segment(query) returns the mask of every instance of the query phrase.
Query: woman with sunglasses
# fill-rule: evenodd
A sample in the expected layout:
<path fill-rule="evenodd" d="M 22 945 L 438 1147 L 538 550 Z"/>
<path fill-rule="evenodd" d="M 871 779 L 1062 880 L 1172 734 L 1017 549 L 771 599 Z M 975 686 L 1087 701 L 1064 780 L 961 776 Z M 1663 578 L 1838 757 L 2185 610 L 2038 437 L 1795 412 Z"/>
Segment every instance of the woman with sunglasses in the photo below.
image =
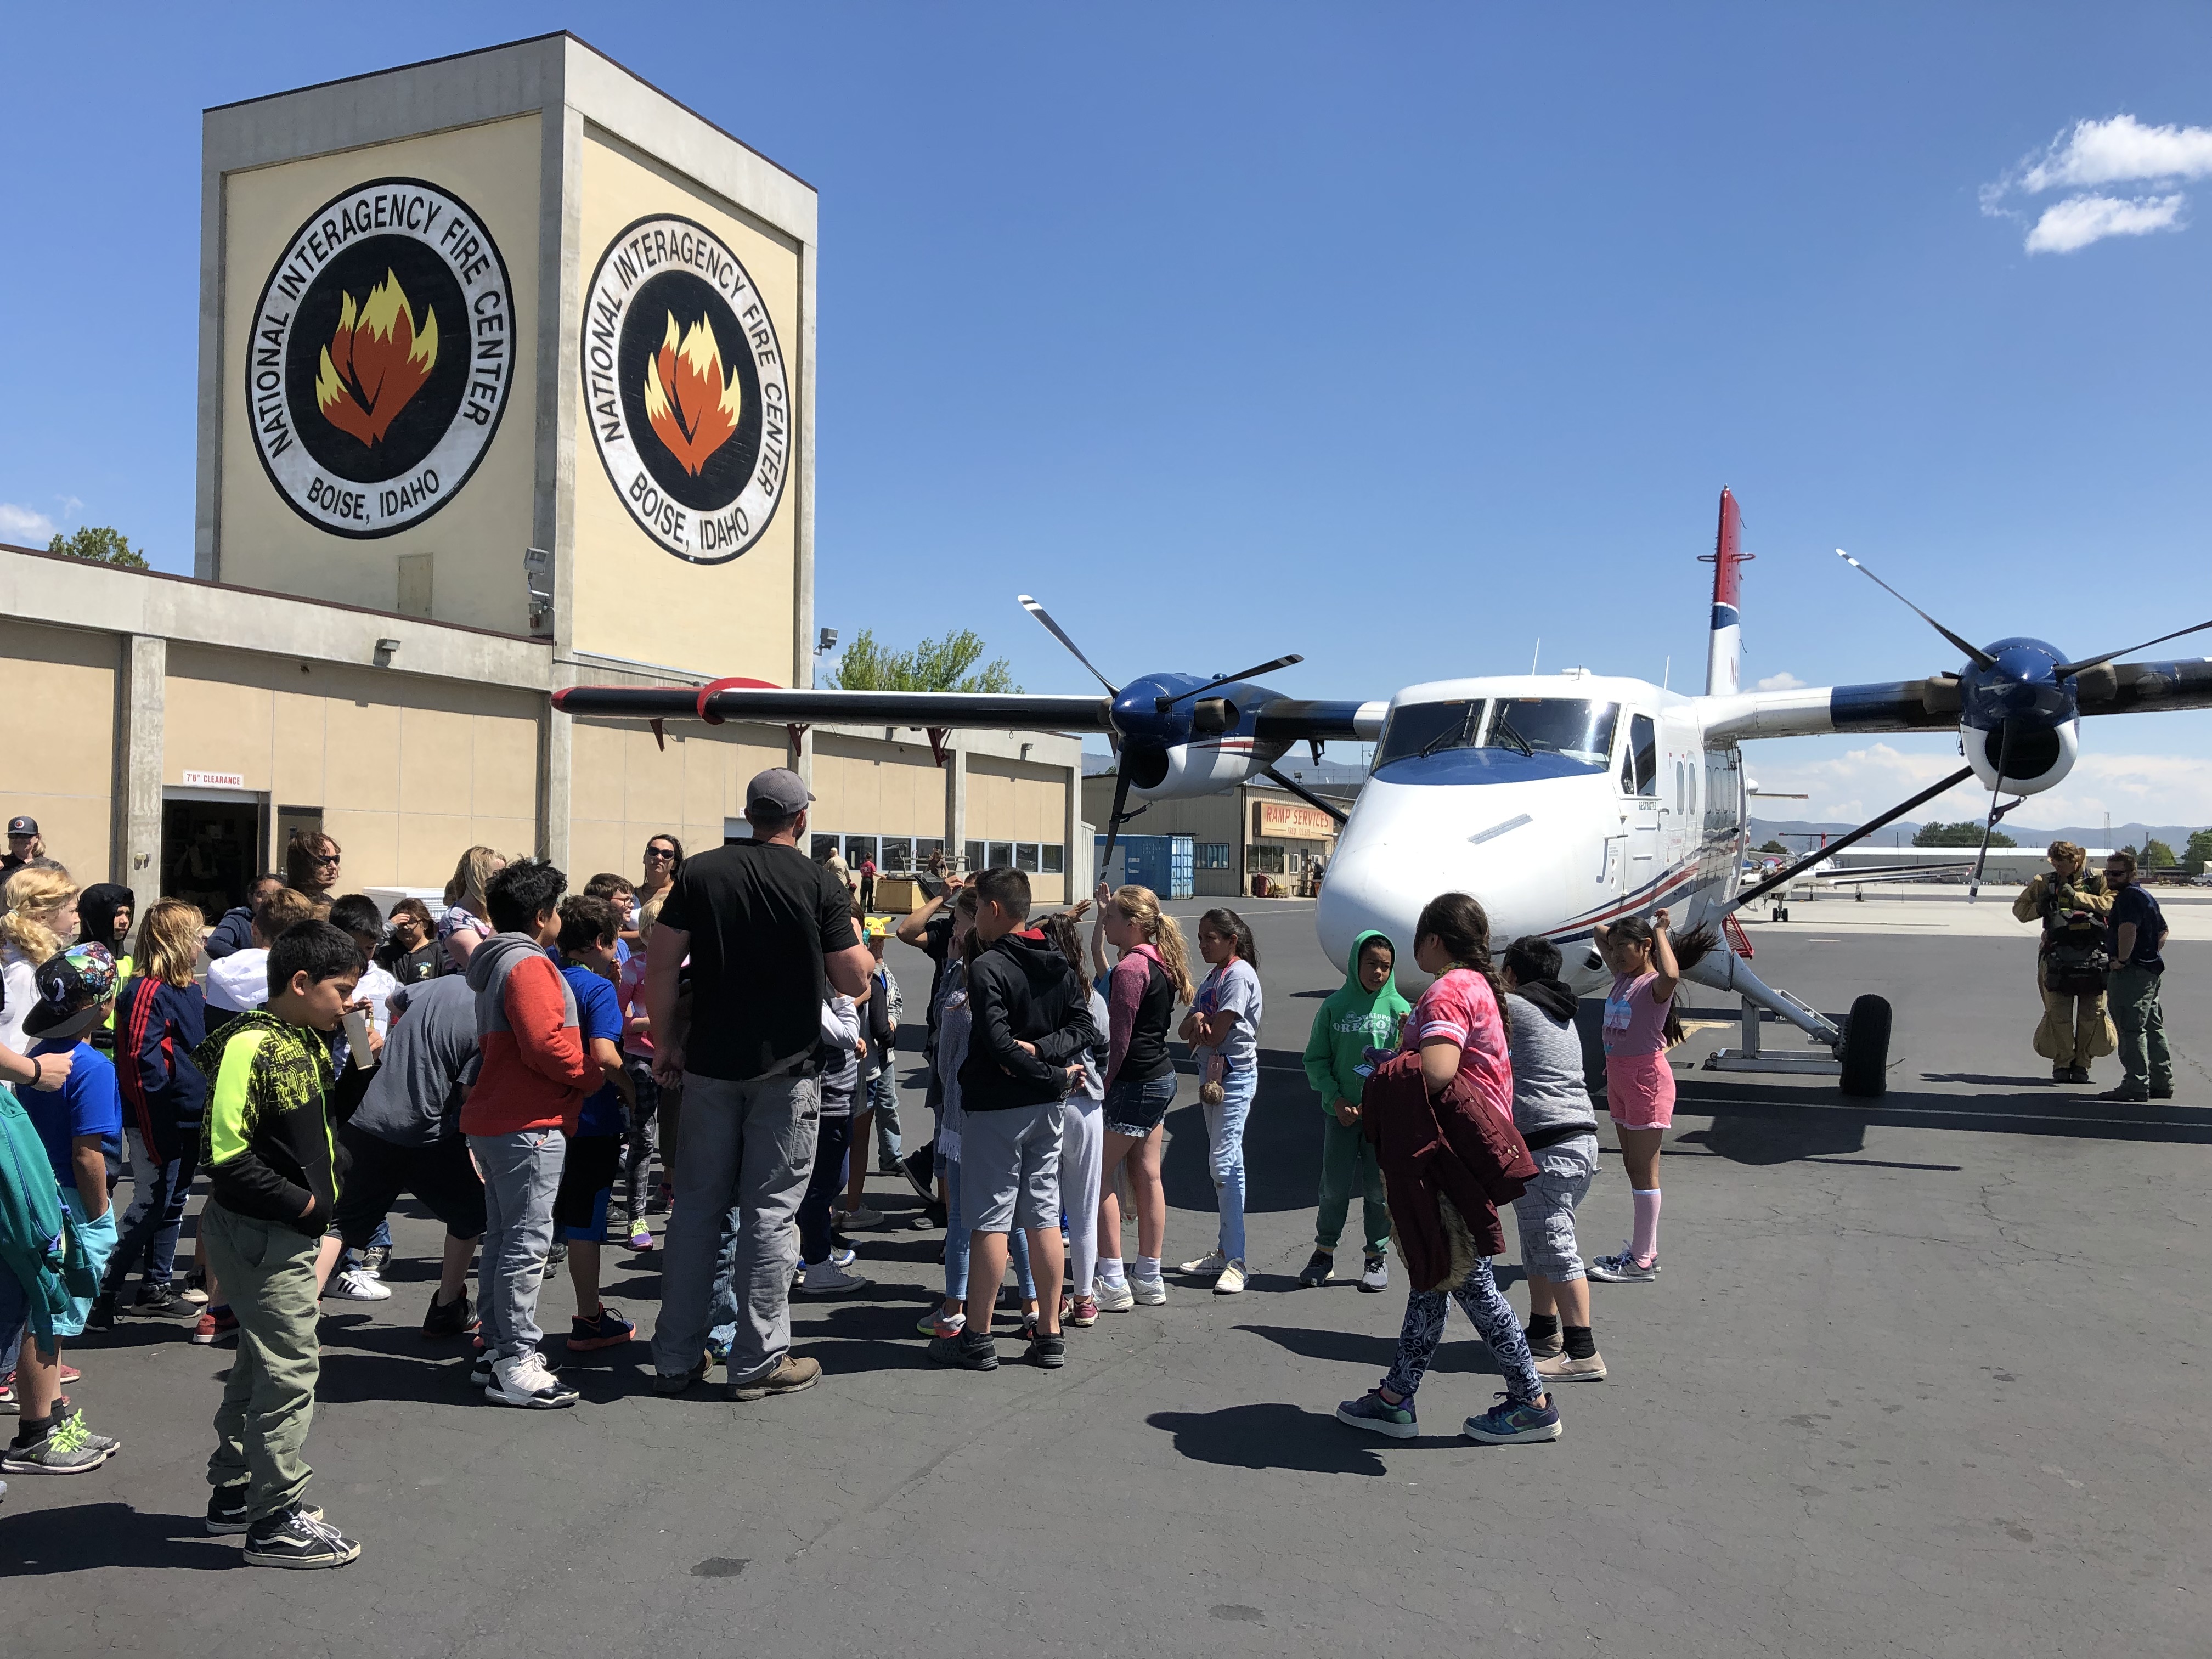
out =
<path fill-rule="evenodd" d="M 341 850 L 335 840 L 318 830 L 295 830 L 285 849 L 286 884 L 319 902 L 330 902 L 337 890 L 341 872 Z"/>
<path fill-rule="evenodd" d="M 666 897 L 686 857 L 681 842 L 672 836 L 659 834 L 649 838 L 642 856 L 642 878 L 635 889 L 629 925 L 634 928 L 636 916 L 648 902 Z"/>

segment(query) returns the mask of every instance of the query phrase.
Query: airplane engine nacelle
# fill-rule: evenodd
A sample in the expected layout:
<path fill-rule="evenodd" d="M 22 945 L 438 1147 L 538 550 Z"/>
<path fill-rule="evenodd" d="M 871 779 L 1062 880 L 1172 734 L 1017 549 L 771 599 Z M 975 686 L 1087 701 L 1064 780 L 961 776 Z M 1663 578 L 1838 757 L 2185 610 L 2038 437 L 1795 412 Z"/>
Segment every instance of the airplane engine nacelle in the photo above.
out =
<path fill-rule="evenodd" d="M 2067 776 L 2078 757 L 2078 720 L 2067 720 L 2053 726 L 2025 727 L 2015 720 L 2008 745 L 2002 729 L 1984 730 L 1962 723 L 1960 732 L 1963 754 L 1984 788 L 2026 795 L 2052 788 Z M 1997 775 L 2002 754 L 2004 774 L 2001 785 Z"/>
<path fill-rule="evenodd" d="M 1143 799 L 1188 799 L 1208 795 L 1255 777 L 1281 757 L 1289 745 L 1230 735 L 1218 738 L 1195 738 L 1190 742 L 1158 750 L 1144 750 L 1126 744 L 1122 763 L 1128 768 L 1133 793 Z"/>

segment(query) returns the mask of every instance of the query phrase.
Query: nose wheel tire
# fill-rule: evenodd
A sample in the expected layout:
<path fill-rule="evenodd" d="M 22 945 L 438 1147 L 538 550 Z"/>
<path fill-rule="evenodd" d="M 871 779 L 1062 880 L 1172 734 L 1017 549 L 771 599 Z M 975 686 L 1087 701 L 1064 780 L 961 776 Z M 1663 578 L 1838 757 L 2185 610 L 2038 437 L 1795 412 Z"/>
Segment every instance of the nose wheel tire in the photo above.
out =
<path fill-rule="evenodd" d="M 1856 1000 L 1844 1023 L 1843 1039 L 1837 1050 L 1841 1065 L 1840 1090 L 1847 1097 L 1869 1099 L 1881 1097 L 1886 1091 L 1892 1012 L 1890 1002 L 1877 994 L 1864 994 Z"/>

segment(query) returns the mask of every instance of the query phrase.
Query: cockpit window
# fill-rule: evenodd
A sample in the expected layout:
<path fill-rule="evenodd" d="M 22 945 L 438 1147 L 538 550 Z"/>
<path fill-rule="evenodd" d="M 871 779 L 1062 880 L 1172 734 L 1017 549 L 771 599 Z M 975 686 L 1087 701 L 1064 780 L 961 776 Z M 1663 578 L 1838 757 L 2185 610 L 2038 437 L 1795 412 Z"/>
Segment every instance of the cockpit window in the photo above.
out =
<path fill-rule="evenodd" d="M 1606 769 L 1618 719 L 1617 704 L 1583 699 L 1527 698 L 1467 700 L 1401 705 L 1390 716 L 1374 763 L 1377 769 L 1396 761 L 1462 748 L 1502 750 L 1532 757 L 1540 754 L 1561 757 L 1594 772 Z"/>

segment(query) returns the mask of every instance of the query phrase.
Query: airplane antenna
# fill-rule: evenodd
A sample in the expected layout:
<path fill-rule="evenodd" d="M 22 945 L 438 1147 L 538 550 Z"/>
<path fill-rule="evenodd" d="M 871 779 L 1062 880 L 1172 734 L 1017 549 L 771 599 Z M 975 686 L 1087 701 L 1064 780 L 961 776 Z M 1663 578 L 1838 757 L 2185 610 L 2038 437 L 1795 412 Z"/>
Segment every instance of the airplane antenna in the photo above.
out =
<path fill-rule="evenodd" d="M 1670 679 L 1671 671 L 1671 653 L 1665 659 L 1665 664 L 1662 669 L 1662 690 L 1667 689 Z"/>
<path fill-rule="evenodd" d="M 1535 647 L 1532 653 L 1531 675 L 1534 676 L 1538 672 L 1538 664 L 1540 655 L 1540 636 L 1537 636 Z"/>

